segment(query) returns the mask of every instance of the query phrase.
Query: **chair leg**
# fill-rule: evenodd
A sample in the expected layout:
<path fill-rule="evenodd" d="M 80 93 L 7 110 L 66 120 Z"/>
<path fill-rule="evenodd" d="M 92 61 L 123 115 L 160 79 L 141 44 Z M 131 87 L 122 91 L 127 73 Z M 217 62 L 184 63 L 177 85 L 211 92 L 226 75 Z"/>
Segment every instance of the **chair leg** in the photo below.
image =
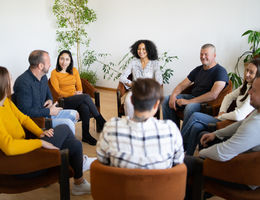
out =
<path fill-rule="evenodd" d="M 117 90 L 117 107 L 118 117 L 122 117 L 121 113 L 119 112 L 121 104 L 121 94 L 119 90 Z"/>
<path fill-rule="evenodd" d="M 156 118 L 159 119 L 160 119 L 160 107 L 158 107 L 158 109 L 155 115 Z"/>
<path fill-rule="evenodd" d="M 63 149 L 65 150 L 61 150 L 61 161 L 60 174 L 59 178 L 60 190 L 60 200 L 70 200 L 70 193 L 69 176 L 69 166 L 68 153 L 68 149 Z"/>

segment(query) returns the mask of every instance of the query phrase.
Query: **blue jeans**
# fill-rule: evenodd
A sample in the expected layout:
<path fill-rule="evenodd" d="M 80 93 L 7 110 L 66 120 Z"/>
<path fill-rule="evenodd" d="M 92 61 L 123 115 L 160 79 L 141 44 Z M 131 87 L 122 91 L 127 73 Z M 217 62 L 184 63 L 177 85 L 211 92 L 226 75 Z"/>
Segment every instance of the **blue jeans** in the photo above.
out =
<path fill-rule="evenodd" d="M 65 110 L 61 110 L 58 114 L 59 115 L 53 116 L 51 116 L 53 128 L 54 128 L 59 125 L 64 124 L 68 125 L 71 130 L 75 136 L 75 127 L 77 111 L 76 110 L 68 109 L 63 109 Z"/>
<path fill-rule="evenodd" d="M 175 122 L 178 127 L 180 127 L 180 120 L 176 114 L 176 111 L 173 109 L 169 107 L 169 100 L 170 96 L 166 96 L 162 104 L 163 118 L 164 119 L 169 119 Z M 179 107 L 181 106 L 176 105 L 176 108 L 182 110 L 184 109 L 184 117 L 183 121 L 183 125 L 185 125 L 190 116 L 195 112 L 199 112 L 200 110 L 200 103 L 192 103 L 187 105 L 186 104 L 185 109 L 184 106 Z M 178 96 L 177 94 L 177 99 L 191 99 L 195 97 L 190 94 L 179 94 Z"/>
<path fill-rule="evenodd" d="M 209 122 L 210 123 L 215 123 L 219 121 L 221 121 L 220 120 L 214 117 L 203 113 L 197 112 L 196 112 L 191 115 L 191 116 L 187 121 L 185 125 L 182 128 L 181 133 L 183 137 L 184 149 L 186 151 L 186 155 L 193 155 L 194 152 L 197 144 L 199 143 L 199 134 L 203 131 L 207 130 Z"/>

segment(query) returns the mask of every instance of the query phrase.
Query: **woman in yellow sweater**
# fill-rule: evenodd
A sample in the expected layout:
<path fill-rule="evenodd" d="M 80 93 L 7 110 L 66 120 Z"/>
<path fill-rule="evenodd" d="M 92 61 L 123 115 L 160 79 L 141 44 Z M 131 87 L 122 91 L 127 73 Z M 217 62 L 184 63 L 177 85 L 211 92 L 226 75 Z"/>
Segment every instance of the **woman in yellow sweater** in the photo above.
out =
<path fill-rule="evenodd" d="M 64 98 L 64 109 L 73 109 L 78 111 L 80 115 L 82 122 L 82 141 L 87 143 L 91 145 L 96 145 L 96 139 L 91 136 L 89 132 L 89 123 L 90 115 L 94 116 L 97 121 L 100 130 L 102 130 L 104 125 L 105 121 L 101 114 L 98 111 L 90 96 L 82 93 L 82 87 L 80 78 L 79 74 L 77 70 L 73 65 L 73 59 L 70 51 L 66 50 L 62 50 L 58 56 L 57 60 L 56 69 L 52 71 L 50 80 L 52 85 L 55 90 L 60 96 Z"/>
<path fill-rule="evenodd" d="M 86 193 L 90 193 L 90 185 L 83 177 L 83 163 L 82 146 L 81 142 L 76 139 L 73 134 L 70 128 L 66 125 L 60 125 L 54 128 L 56 129 L 51 129 L 44 131 L 37 126 L 30 118 L 22 113 L 13 103 L 10 99 L 11 91 L 11 84 L 10 77 L 8 71 L 5 67 L 0 67 L 0 148 L 7 156 L 23 154 L 34 150 L 41 147 L 49 149 L 69 149 L 69 158 L 70 164 L 74 170 L 75 173 L 72 194 L 77 195 L 85 194 Z M 31 139 L 29 140 L 25 139 L 25 133 L 23 127 L 27 129 L 38 137 L 38 139 Z"/>

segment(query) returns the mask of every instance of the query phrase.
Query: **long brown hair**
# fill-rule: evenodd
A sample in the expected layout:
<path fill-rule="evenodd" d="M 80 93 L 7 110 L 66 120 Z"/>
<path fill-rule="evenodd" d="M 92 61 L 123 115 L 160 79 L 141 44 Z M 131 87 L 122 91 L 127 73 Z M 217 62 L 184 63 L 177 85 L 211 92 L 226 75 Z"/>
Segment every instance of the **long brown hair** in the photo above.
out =
<path fill-rule="evenodd" d="M 249 90 L 247 91 L 247 81 L 244 81 L 244 83 L 241 89 L 240 89 L 240 94 L 239 95 L 244 95 L 245 94 L 245 96 L 240 101 L 243 102 L 248 97 L 248 92 L 250 90 L 252 86 L 250 87 Z M 260 60 L 259 59 L 254 59 L 249 62 L 249 64 L 253 64 L 257 69 L 256 75 L 255 78 L 258 77 L 260 73 Z M 246 91 L 247 91 L 247 93 L 245 94 Z"/>
<path fill-rule="evenodd" d="M 9 74 L 8 70 L 4 67 L 0 66 L 0 100 L 4 100 L 2 99 L 6 96 L 10 97 L 11 93 L 11 87 Z"/>

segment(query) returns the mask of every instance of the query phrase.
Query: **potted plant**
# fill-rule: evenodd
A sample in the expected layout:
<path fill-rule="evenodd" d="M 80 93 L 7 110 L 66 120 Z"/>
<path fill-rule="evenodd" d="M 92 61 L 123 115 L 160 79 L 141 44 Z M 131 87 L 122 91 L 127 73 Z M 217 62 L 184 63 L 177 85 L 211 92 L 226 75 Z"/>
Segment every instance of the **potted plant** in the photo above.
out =
<path fill-rule="evenodd" d="M 239 87 L 242 83 L 243 78 L 240 75 L 238 65 L 241 59 L 244 58 L 244 62 L 245 64 L 249 62 L 251 59 L 255 58 L 259 58 L 260 54 L 260 49 L 259 45 L 260 41 L 260 32 L 258 31 L 248 30 L 242 34 L 242 38 L 244 36 L 248 36 L 248 43 L 250 46 L 249 50 L 246 51 L 242 53 L 242 55 L 238 57 L 237 62 L 235 66 L 235 72 L 231 72 L 229 73 L 229 77 L 233 84 L 235 88 Z"/>
<path fill-rule="evenodd" d="M 90 39 L 89 41 L 88 35 L 86 31 L 86 26 L 90 23 L 96 21 L 96 15 L 94 11 L 87 6 L 88 0 L 55 0 L 52 10 L 57 19 L 58 29 L 56 32 L 57 37 L 56 39 L 60 44 L 59 51 L 65 49 L 70 50 L 74 47 L 76 51 L 78 70 L 82 79 L 87 77 L 88 81 L 93 80 L 95 84 L 97 77 L 96 73 L 88 68 L 84 69 L 82 61 L 84 56 L 86 56 L 85 52 L 89 45 Z"/>

